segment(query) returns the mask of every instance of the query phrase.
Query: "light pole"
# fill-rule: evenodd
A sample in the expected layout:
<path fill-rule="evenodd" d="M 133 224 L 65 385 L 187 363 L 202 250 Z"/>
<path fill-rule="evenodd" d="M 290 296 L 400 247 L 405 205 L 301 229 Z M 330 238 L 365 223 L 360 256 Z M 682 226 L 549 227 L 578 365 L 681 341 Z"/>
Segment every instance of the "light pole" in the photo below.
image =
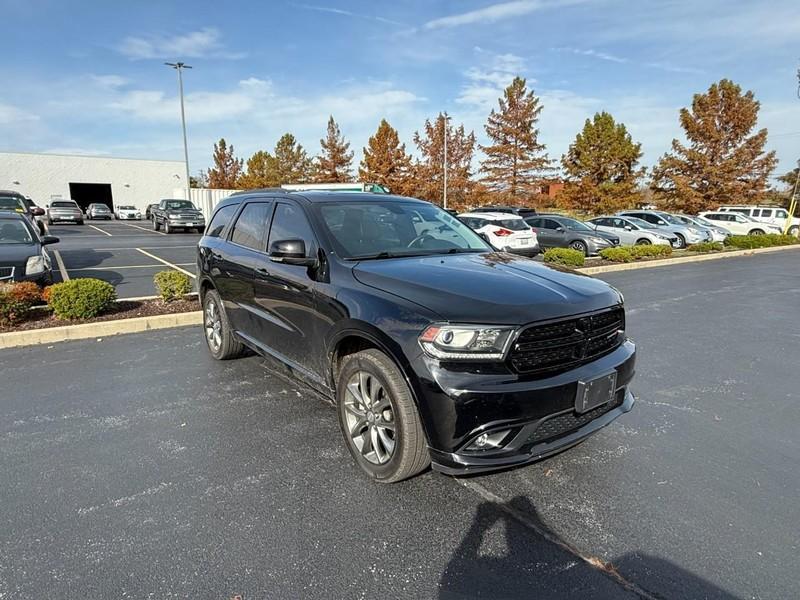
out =
<path fill-rule="evenodd" d="M 445 112 L 443 118 L 444 153 L 443 162 L 443 208 L 447 209 L 447 173 L 448 169 L 447 150 L 448 124 L 451 117 Z"/>
<path fill-rule="evenodd" d="M 186 199 L 191 201 L 191 187 L 190 183 L 187 136 L 186 129 L 184 102 L 184 96 L 182 78 L 182 69 L 191 69 L 192 67 L 182 62 L 170 63 L 168 62 L 163 64 L 176 70 L 178 75 L 181 116 L 183 137 L 185 166 L 185 171 Z"/>

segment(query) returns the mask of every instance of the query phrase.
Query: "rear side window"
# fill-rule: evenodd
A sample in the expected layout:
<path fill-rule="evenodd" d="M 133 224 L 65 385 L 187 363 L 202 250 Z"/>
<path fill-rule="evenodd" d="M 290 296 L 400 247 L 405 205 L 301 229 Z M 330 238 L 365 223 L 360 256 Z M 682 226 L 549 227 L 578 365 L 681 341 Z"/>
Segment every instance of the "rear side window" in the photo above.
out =
<path fill-rule="evenodd" d="M 231 242 L 262 252 L 265 250 L 265 241 L 266 231 L 272 206 L 269 202 L 247 203 L 234 224 L 233 232 L 231 238 Z"/>
<path fill-rule="evenodd" d="M 295 239 L 303 240 L 306 244 L 307 254 L 312 255 L 316 253 L 316 248 L 315 237 L 307 218 L 301 209 L 297 206 L 281 203 L 279 203 L 276 208 L 269 236 L 269 245 L 276 241 Z"/>
<path fill-rule="evenodd" d="M 529 226 L 525 222 L 523 219 L 503 219 L 494 223 L 513 231 L 521 231 L 528 230 Z"/>
<path fill-rule="evenodd" d="M 762 209 L 761 212 L 761 217 L 772 217 L 772 210 L 770 209 Z M 754 216 L 758 216 L 755 213 L 754 211 Z"/>
<path fill-rule="evenodd" d="M 221 237 L 225 228 L 235 213 L 239 205 L 233 204 L 220 208 L 214 215 L 208 227 L 205 235 L 212 237 Z"/>

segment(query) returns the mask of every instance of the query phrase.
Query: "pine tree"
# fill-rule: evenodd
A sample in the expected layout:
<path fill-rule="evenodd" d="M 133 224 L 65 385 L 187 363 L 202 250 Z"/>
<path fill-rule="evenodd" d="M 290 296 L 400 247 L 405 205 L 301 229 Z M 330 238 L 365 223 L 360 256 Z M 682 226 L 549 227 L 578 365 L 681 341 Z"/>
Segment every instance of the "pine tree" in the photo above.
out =
<path fill-rule="evenodd" d="M 538 141 L 539 132 L 536 127 L 542 108 L 533 91 L 527 91 L 526 80 L 516 76 L 511 84 L 505 89 L 503 97 L 498 99 L 499 110 L 491 110 L 485 129 L 492 143 L 480 147 L 487 157 L 481 162 L 482 181 L 489 189 L 506 197 L 508 201 L 519 203 L 530 203 L 533 197 L 540 192 L 542 180 L 551 169 L 551 162 L 545 151 L 545 146 Z"/>
<path fill-rule="evenodd" d="M 406 153 L 405 144 L 400 143 L 398 133 L 386 120 L 382 119 L 375 134 L 369 138 L 367 147 L 363 147 L 363 157 L 359 167 L 359 181 L 366 183 L 376 183 L 387 186 L 393 193 L 403 195 L 414 194 L 414 189 L 411 157 Z"/>
<path fill-rule="evenodd" d="M 243 189 L 250 189 L 272 187 L 279 186 L 281 182 L 278 176 L 274 157 L 268 151 L 256 151 L 247 161 L 247 166 L 246 173 L 240 177 L 240 187 Z"/>
<path fill-rule="evenodd" d="M 274 173 L 277 184 L 296 183 L 304 183 L 310 181 L 313 175 L 313 165 L 302 145 L 298 143 L 292 134 L 286 133 L 277 142 L 273 153 L 274 165 Z"/>
<path fill-rule="evenodd" d="M 641 144 L 634 143 L 624 124 L 616 122 L 610 114 L 603 112 L 595 114 L 592 120 L 587 119 L 582 130 L 561 160 L 563 170 L 567 177 L 567 184 L 558 196 L 558 203 L 565 208 L 593 213 L 611 212 L 634 206 L 639 197 L 638 183 L 645 171 L 637 165 L 642 155 Z"/>
<path fill-rule="evenodd" d="M 767 191 L 768 178 L 776 166 L 775 151 L 764 153 L 768 130 L 762 129 L 751 135 L 756 124 L 760 105 L 750 90 L 743 94 L 740 86 L 729 80 L 724 79 L 711 85 L 707 93 L 694 95 L 691 109 L 683 108 L 680 112 L 680 121 L 689 142 L 688 148 L 675 139 L 672 143 L 672 152 L 664 155 L 653 171 L 652 186 L 666 209 L 695 212 L 730 203 L 758 203 Z"/>
<path fill-rule="evenodd" d="M 433 123 L 426 119 L 423 134 L 415 132 L 414 141 L 420 151 L 421 159 L 414 167 L 416 184 L 415 195 L 423 199 L 439 204 L 443 202 L 444 148 L 444 140 L 447 135 L 447 183 L 448 207 L 464 207 L 474 187 L 471 168 L 476 142 L 474 132 L 466 133 L 463 123 L 455 129 L 441 112 Z"/>
<path fill-rule="evenodd" d="M 351 167 L 354 153 L 349 151 L 350 143 L 345 140 L 341 133 L 338 125 L 331 115 L 327 127 L 327 137 L 320 140 L 321 152 L 316 161 L 314 177 L 315 181 L 322 183 L 342 183 L 351 181 Z"/>
<path fill-rule="evenodd" d="M 214 151 L 213 158 L 214 166 L 208 170 L 206 175 L 208 182 L 208 187 L 214 189 L 236 189 L 238 185 L 238 181 L 242 171 L 243 164 L 243 160 L 235 157 L 233 145 L 228 146 L 224 138 L 221 138 L 218 143 L 214 143 Z"/>

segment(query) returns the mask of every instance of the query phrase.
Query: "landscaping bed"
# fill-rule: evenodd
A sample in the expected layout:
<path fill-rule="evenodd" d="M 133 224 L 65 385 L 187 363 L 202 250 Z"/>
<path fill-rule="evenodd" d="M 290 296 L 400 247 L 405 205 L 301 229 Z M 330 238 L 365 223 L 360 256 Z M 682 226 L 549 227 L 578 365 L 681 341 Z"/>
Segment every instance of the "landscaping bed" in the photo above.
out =
<path fill-rule="evenodd" d="M 193 296 L 167 302 L 160 299 L 143 300 L 139 301 L 123 300 L 118 301 L 102 314 L 91 318 L 81 319 L 58 319 L 47 306 L 35 307 L 29 310 L 29 318 L 13 325 L 0 325 L 0 333 L 29 330 L 124 319 L 198 311 L 200 307 L 198 298 Z"/>

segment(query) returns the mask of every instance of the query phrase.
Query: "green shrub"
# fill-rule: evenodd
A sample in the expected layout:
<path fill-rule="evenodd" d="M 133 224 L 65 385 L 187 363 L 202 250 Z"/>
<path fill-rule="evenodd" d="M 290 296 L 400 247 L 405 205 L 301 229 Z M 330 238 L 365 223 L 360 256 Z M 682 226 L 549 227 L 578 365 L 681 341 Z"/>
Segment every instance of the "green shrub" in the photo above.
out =
<path fill-rule="evenodd" d="M 617 247 L 607 248 L 600 251 L 599 254 L 603 259 L 620 263 L 626 263 L 634 261 L 635 257 L 631 251 L 632 247 L 626 246 Z"/>
<path fill-rule="evenodd" d="M 672 247 L 668 245 L 636 245 L 629 248 L 635 259 L 658 257 L 666 257 L 672 255 Z"/>
<path fill-rule="evenodd" d="M 97 279 L 82 278 L 71 280 L 53 285 L 49 292 L 49 304 L 52 308 L 56 316 L 62 319 L 83 319 L 95 317 L 113 305 L 116 298 L 116 293 L 114 287 L 108 283 Z"/>
<path fill-rule="evenodd" d="M 0 284 L 0 325 L 12 325 L 20 322 L 24 320 L 29 309 L 37 302 L 41 300 L 41 291 L 35 283 L 31 282 L 19 282 L 17 283 L 4 283 Z"/>
<path fill-rule="evenodd" d="M 166 270 L 157 273 L 154 277 L 154 284 L 158 293 L 165 302 L 170 302 L 180 299 L 191 291 L 192 285 L 190 278 L 186 274 L 173 270 Z"/>
<path fill-rule="evenodd" d="M 694 244 L 687 247 L 687 251 L 699 253 L 706 253 L 720 251 L 724 250 L 724 245 L 720 242 L 702 242 Z"/>
<path fill-rule="evenodd" d="M 725 245 L 740 249 L 751 249 L 796 244 L 800 241 L 795 236 L 779 234 L 765 234 L 763 235 L 738 235 L 730 236 L 724 241 Z"/>
<path fill-rule="evenodd" d="M 568 248 L 552 248 L 545 251 L 543 258 L 544 262 L 548 263 L 574 267 L 580 267 L 584 265 L 585 259 L 584 255 L 581 251 Z"/>

